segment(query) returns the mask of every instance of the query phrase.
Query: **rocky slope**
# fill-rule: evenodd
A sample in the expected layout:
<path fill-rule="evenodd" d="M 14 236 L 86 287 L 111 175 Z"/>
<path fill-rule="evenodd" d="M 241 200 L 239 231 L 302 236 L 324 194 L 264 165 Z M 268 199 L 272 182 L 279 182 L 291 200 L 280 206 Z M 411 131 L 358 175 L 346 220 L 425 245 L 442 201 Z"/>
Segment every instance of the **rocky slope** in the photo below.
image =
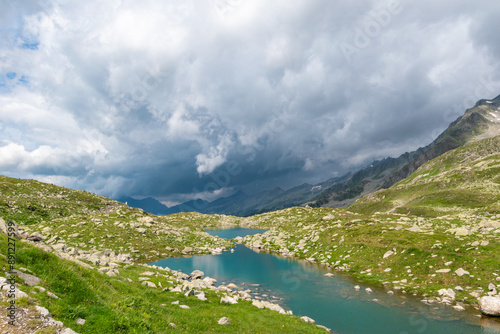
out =
<path fill-rule="evenodd" d="M 397 182 L 407 177 L 420 167 L 424 163 L 437 157 L 444 153 L 470 142 L 477 140 L 500 135 L 500 95 L 492 100 L 479 100 L 473 108 L 467 110 L 465 114 L 449 125 L 445 131 L 429 145 L 412 152 L 406 153 L 397 158 L 390 158 L 374 163 L 370 166 L 355 173 L 350 178 L 327 189 L 317 197 L 315 201 L 310 202 L 310 206 L 337 207 L 346 206 L 353 203 L 356 199 L 380 189 L 388 188 Z"/>

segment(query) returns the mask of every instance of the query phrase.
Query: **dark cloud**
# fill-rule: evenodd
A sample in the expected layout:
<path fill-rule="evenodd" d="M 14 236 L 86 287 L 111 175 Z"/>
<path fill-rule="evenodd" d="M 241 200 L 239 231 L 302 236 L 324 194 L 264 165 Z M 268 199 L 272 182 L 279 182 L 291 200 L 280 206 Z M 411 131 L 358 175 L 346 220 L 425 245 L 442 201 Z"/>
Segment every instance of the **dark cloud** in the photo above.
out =
<path fill-rule="evenodd" d="M 153 196 L 172 202 L 188 199 L 199 194 L 211 198 L 229 193 L 239 188 L 253 191 L 278 185 L 286 188 L 305 182 L 318 182 L 364 165 L 375 159 L 398 155 L 425 145 L 478 99 L 500 94 L 498 24 L 499 5 L 497 1 L 439 1 L 371 0 L 334 2 L 323 0 L 272 1 L 215 0 L 207 2 L 150 1 L 137 3 L 117 1 L 75 3 L 66 1 L 52 1 L 42 8 L 39 1 L 23 1 L 0 4 L 2 42 L 0 46 L 0 172 L 11 176 L 30 177 L 111 196 Z M 13 73 L 24 82 L 11 80 Z"/>

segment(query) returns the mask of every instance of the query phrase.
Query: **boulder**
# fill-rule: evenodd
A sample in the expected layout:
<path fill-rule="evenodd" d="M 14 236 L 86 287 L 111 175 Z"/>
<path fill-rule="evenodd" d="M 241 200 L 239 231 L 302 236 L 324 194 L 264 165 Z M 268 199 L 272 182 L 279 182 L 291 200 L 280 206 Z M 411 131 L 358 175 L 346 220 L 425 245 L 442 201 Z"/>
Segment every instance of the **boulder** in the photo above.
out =
<path fill-rule="evenodd" d="M 27 239 L 35 242 L 43 241 L 44 239 L 42 235 L 38 232 L 35 232 L 33 233 L 27 237 Z"/>
<path fill-rule="evenodd" d="M 200 279 L 204 277 L 204 273 L 202 271 L 198 270 L 194 270 L 190 275 L 192 280 L 193 279 Z"/>
<path fill-rule="evenodd" d="M 484 314 L 490 316 L 500 316 L 500 297 L 486 296 L 478 299 L 480 311 Z"/>

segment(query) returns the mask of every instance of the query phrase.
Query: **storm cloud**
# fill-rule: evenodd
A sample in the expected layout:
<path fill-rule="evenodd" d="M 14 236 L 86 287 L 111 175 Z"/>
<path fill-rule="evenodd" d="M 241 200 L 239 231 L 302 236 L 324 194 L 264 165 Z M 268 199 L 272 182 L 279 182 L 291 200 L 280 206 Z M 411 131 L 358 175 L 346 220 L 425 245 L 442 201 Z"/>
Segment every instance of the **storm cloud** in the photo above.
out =
<path fill-rule="evenodd" d="M 35 179 L 110 196 L 154 196 L 166 202 L 177 202 L 200 196 L 210 199 L 241 189 L 251 192 L 276 186 L 287 188 L 305 182 L 318 182 L 361 167 L 373 160 L 400 154 L 428 144 L 450 123 L 481 98 L 492 98 L 500 94 L 500 5 L 497 0 L 474 2 L 459 0 L 433 1 L 384 0 L 342 1 L 311 0 L 275 1 L 252 0 L 174 1 L 87 1 L 53 0 L 48 2 L 34 1 L 1 2 L 0 11 L 0 174 Z"/>

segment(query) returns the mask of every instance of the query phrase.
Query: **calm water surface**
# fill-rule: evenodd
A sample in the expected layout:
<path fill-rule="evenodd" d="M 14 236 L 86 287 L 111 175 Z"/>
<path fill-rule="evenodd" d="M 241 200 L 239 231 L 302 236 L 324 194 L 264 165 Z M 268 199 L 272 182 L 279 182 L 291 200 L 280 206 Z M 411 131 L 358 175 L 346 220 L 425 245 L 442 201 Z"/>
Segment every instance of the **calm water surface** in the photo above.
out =
<path fill-rule="evenodd" d="M 313 264 L 281 257 L 265 253 L 258 253 L 242 245 L 236 245 L 233 253 L 226 251 L 219 255 L 209 255 L 164 259 L 151 264 L 182 271 L 188 273 L 196 269 L 202 270 L 206 275 L 226 283 L 232 282 L 244 289 L 252 289 L 253 294 L 268 295 L 262 298 L 278 303 L 286 309 L 291 309 L 295 315 L 306 315 L 314 319 L 316 323 L 324 325 L 341 334 L 386 334 L 390 333 L 403 334 L 417 333 L 448 334 L 500 334 L 500 322 L 496 319 L 475 317 L 476 312 L 459 312 L 441 306 L 427 306 L 414 297 L 401 294 L 389 296 L 384 289 L 369 286 L 374 292 L 370 294 L 365 292 L 366 285 L 360 283 L 361 291 L 355 291 L 354 286 L 358 284 L 347 277 L 339 274 L 332 278 L 323 276 L 328 270 Z M 233 238 L 243 233 L 252 234 L 264 232 L 239 228 L 207 232 L 213 235 L 217 234 L 221 237 Z"/>

